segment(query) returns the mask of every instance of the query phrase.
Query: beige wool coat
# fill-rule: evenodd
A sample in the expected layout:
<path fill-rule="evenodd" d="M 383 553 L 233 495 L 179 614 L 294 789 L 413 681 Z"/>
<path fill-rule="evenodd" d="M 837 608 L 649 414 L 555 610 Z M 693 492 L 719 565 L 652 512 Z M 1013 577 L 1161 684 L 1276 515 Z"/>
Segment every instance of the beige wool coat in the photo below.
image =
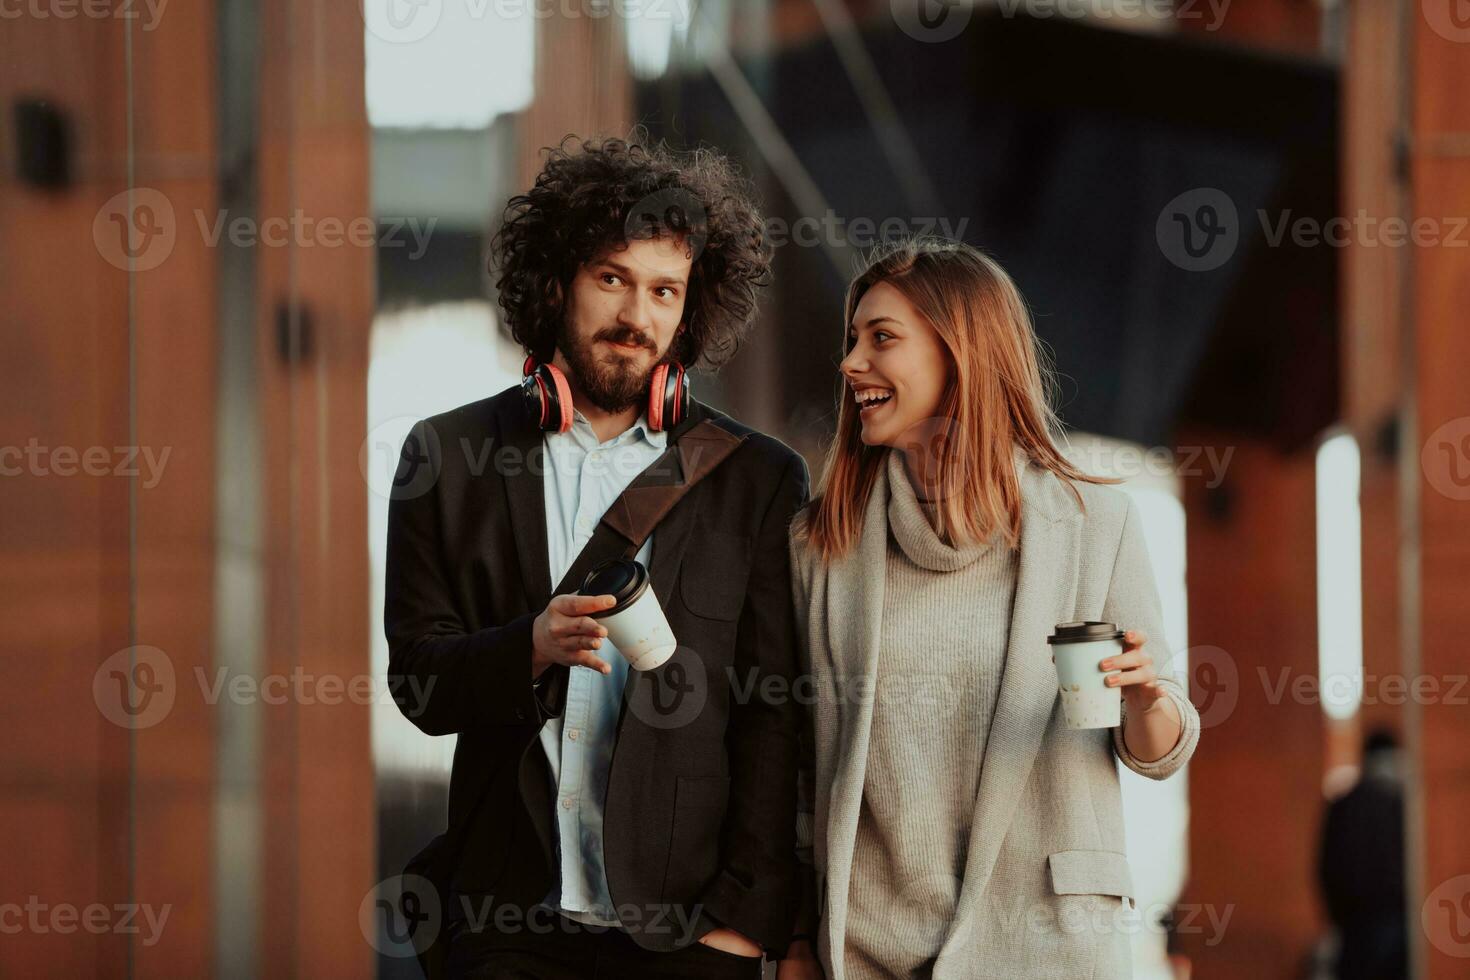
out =
<path fill-rule="evenodd" d="M 1136 509 L 1128 496 L 1113 487 L 1076 483 L 1084 508 L 1060 479 L 1017 453 L 1022 495 L 1022 527 L 1016 586 L 999 697 L 985 746 L 964 868 L 934 868 L 934 875 L 953 875 L 957 898 L 953 919 L 933 922 L 934 980 L 1114 980 L 1131 976 L 1130 935 L 1139 929 L 1125 844 L 1117 760 L 1144 776 L 1162 780 L 1189 761 L 1199 738 L 1199 715 L 1172 674 L 1158 596 Z M 828 980 L 844 980 L 843 951 L 848 898 L 874 702 L 870 683 L 877 669 L 888 536 L 886 467 L 881 467 L 857 548 L 827 566 L 803 542 L 801 513 L 792 524 L 793 589 L 807 672 L 813 688 L 798 828 L 802 859 L 809 864 L 816 919 L 812 937 Z M 1133 756 L 1122 739 L 1122 729 L 1067 730 L 1062 720 L 1057 677 L 1046 640 L 1058 623 L 1099 619 L 1147 633 L 1147 648 L 1185 725 L 1181 739 L 1166 757 L 1146 763 Z M 894 882 L 892 892 L 902 895 L 905 883 Z"/>

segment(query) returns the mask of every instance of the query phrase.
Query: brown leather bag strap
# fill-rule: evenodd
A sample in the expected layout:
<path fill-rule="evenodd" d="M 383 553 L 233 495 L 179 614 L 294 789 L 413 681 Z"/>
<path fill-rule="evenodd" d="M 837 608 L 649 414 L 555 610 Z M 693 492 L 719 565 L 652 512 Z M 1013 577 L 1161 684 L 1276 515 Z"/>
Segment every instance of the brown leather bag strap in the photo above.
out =
<path fill-rule="evenodd" d="M 555 590 L 552 596 L 577 591 L 592 568 L 602 561 L 614 557 L 633 558 L 655 528 L 685 494 L 711 473 L 743 443 L 748 434 L 730 432 L 712 420 L 706 419 L 671 432 L 671 441 L 664 453 L 637 476 L 609 508 Z M 559 715 L 564 703 L 569 669 L 563 665 L 551 665 L 538 686 L 544 707 Z"/>
<path fill-rule="evenodd" d="M 708 418 L 697 423 L 671 443 L 662 455 L 638 476 L 609 507 L 601 520 L 637 549 L 682 497 L 744 443 L 745 435 L 732 433 Z"/>

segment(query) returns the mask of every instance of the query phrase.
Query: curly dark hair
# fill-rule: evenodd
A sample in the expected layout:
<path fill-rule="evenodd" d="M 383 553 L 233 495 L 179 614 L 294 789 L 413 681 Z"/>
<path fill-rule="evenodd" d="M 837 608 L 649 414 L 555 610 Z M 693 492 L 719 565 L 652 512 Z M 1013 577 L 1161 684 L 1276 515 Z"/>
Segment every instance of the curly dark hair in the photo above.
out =
<path fill-rule="evenodd" d="M 555 346 L 571 282 L 582 265 L 631 240 L 674 235 L 684 238 L 694 256 L 684 310 L 684 328 L 676 337 L 668 355 L 687 367 L 717 368 L 734 355 L 757 307 L 757 289 L 769 283 L 771 258 L 751 186 L 724 155 L 705 147 L 685 152 L 672 150 L 663 142 L 651 143 L 641 127 L 626 139 L 581 140 L 571 135 L 550 149 L 547 161 L 529 192 L 512 198 L 491 244 L 490 271 L 498 270 L 499 301 L 514 340 L 539 359 L 549 359 Z"/>

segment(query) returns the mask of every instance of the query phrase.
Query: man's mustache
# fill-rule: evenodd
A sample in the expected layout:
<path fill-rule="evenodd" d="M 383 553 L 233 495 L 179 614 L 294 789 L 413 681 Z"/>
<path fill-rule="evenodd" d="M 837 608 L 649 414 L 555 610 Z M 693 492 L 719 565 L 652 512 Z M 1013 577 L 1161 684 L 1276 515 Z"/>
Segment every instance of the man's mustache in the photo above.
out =
<path fill-rule="evenodd" d="M 657 346 L 655 342 L 632 327 L 616 327 L 600 331 L 594 336 L 594 341 L 606 340 L 615 343 L 640 346 L 656 354 Z"/>

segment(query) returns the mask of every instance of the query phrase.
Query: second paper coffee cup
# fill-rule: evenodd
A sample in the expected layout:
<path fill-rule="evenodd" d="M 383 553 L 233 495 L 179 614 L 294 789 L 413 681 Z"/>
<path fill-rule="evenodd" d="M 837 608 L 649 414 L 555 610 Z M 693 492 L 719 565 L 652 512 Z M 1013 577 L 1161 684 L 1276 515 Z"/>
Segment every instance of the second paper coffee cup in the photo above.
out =
<path fill-rule="evenodd" d="M 1060 624 L 1046 642 L 1052 646 L 1065 722 L 1069 729 L 1111 728 L 1121 724 L 1121 689 L 1106 685 L 1106 678 L 1117 671 L 1103 672 L 1098 666 L 1103 659 L 1123 652 L 1123 633 L 1114 623 L 1086 621 Z"/>
<path fill-rule="evenodd" d="M 590 614 L 608 630 L 610 640 L 633 668 L 640 671 L 654 669 L 665 663 L 677 648 L 677 642 L 652 587 L 650 574 L 642 563 L 628 559 L 610 559 L 600 563 L 589 572 L 579 591 L 581 595 L 612 595 L 618 602 L 611 608 Z"/>

